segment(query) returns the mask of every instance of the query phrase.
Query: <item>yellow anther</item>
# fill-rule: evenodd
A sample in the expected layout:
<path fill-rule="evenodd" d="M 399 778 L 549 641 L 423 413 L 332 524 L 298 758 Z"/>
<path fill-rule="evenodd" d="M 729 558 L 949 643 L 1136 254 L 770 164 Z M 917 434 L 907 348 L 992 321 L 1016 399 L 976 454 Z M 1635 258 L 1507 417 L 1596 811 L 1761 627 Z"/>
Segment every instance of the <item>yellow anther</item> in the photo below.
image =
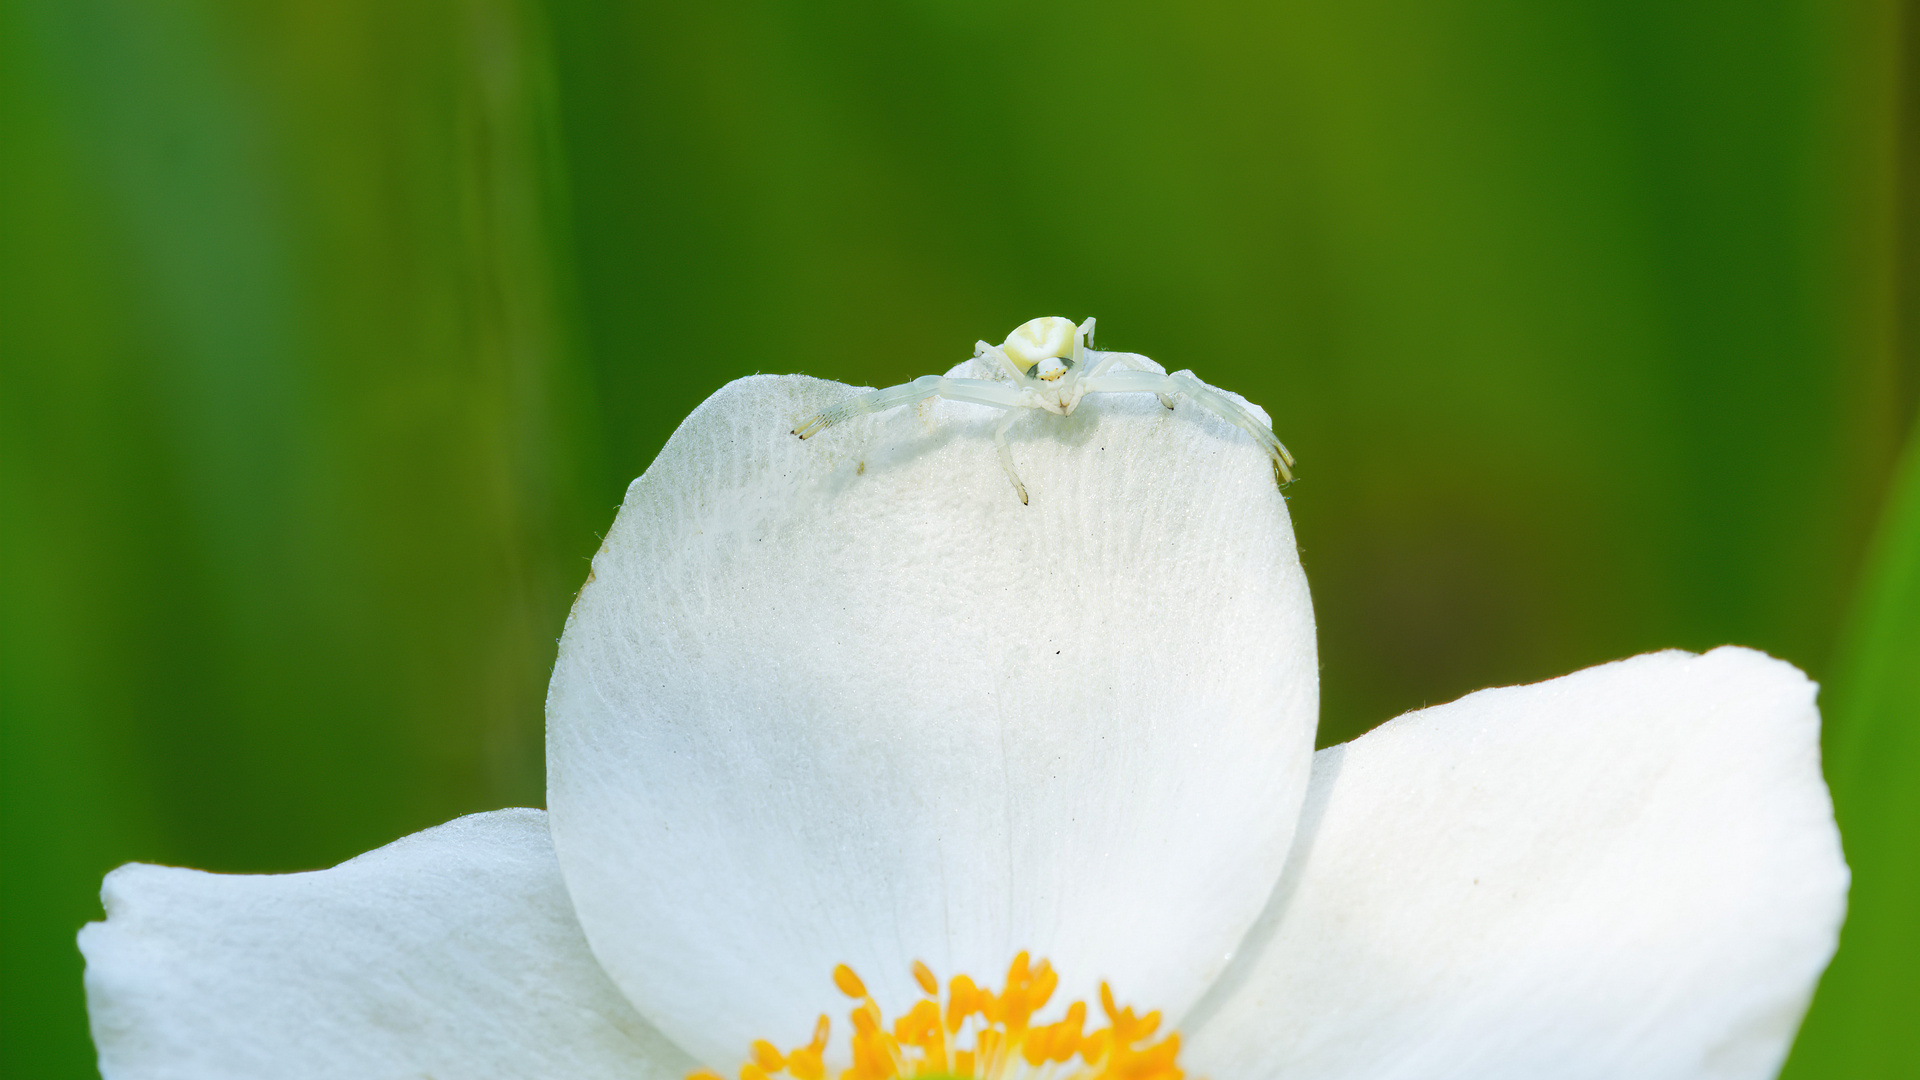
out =
<path fill-rule="evenodd" d="M 960 973 L 951 978 L 943 1001 L 939 983 L 924 963 L 914 962 L 910 971 L 924 995 L 889 1024 L 862 982 L 846 964 L 834 970 L 835 986 L 857 1002 L 849 1014 L 853 1029 L 849 1042 L 851 1064 L 836 1080 L 1186 1080 L 1176 1062 L 1180 1043 L 1177 1033 L 1149 1043 L 1162 1018 L 1156 1010 L 1139 1016 L 1131 1006 L 1119 1007 L 1108 984 L 1101 983 L 1099 1001 L 1108 1025 L 1085 1032 L 1090 1010 L 1084 1001 L 1069 1002 L 1063 1017 L 1050 1023 L 1032 1023 L 1060 982 L 1048 960 L 1034 961 L 1024 952 L 1015 956 L 1007 971 L 1007 983 L 997 994 Z M 773 1043 L 760 1039 L 750 1045 L 750 1060 L 738 1074 L 744 1080 L 829 1080 L 823 1062 L 831 1025 L 824 1014 L 815 1024 L 810 1043 L 782 1054 Z M 702 1070 L 687 1080 L 722 1080 L 720 1075 Z"/>
<path fill-rule="evenodd" d="M 940 1028 L 941 1021 L 937 1004 L 929 999 L 917 1003 L 894 1023 L 894 1036 L 902 1042 L 918 1045 L 930 1043 Z"/>
<path fill-rule="evenodd" d="M 1029 974 L 1029 955 L 1027 951 L 1023 950 L 1016 954 L 1009 967 L 1006 982 L 1007 989 L 1011 990 L 1027 981 Z"/>
<path fill-rule="evenodd" d="M 1048 1058 L 1058 1063 L 1065 1063 L 1080 1049 L 1086 1013 L 1085 1003 L 1077 1001 L 1070 1005 L 1066 1017 L 1055 1025 L 1050 1040 Z"/>
<path fill-rule="evenodd" d="M 862 981 L 847 964 L 840 964 L 835 967 L 833 974 L 833 979 L 836 986 L 841 992 L 850 997 L 863 998 L 867 996 L 867 991 Z"/>
<path fill-rule="evenodd" d="M 1086 1036 L 1082 1041 L 1080 1051 L 1082 1058 L 1091 1064 L 1100 1062 L 1107 1054 L 1111 1040 L 1111 1029 L 1100 1029 Z"/>
<path fill-rule="evenodd" d="M 1050 1047 L 1050 1040 L 1044 1036 L 1045 1029 L 1041 1030 L 1042 1038 L 1030 1037 L 1022 1041 L 1020 1048 L 1022 1058 L 1032 1067 L 1037 1068 L 1047 1060 Z"/>
<path fill-rule="evenodd" d="M 754 1041 L 750 1048 L 754 1063 L 767 1072 L 774 1073 L 783 1069 L 786 1063 L 784 1058 L 773 1044 L 763 1039 Z"/>
<path fill-rule="evenodd" d="M 956 1033 L 963 1023 L 976 1009 L 976 988 L 971 978 L 964 974 L 956 975 L 949 985 L 947 1016 L 947 1029 Z"/>
<path fill-rule="evenodd" d="M 809 1048 L 803 1048 L 794 1051 L 787 1059 L 787 1071 L 798 1080 L 823 1080 L 825 1074 L 823 1060 L 820 1051 Z"/>
<path fill-rule="evenodd" d="M 991 1073 L 1001 1062 L 1003 1046 L 1006 1036 L 1005 1031 L 998 1029 L 989 1029 L 980 1033 L 976 1039 L 979 1058 L 984 1072 Z"/>
<path fill-rule="evenodd" d="M 1064 1063 L 1070 1060 L 1080 1048 L 1081 1036 L 1077 1025 L 1070 1027 L 1064 1022 L 1053 1026 L 1048 1039 L 1047 1058 L 1057 1063 Z"/>
<path fill-rule="evenodd" d="M 1030 1010 L 1036 1011 L 1044 1007 L 1057 986 L 1058 976 L 1044 959 L 1036 970 L 1030 995 Z"/>
<path fill-rule="evenodd" d="M 975 991 L 976 1010 L 982 1018 L 990 1024 L 1000 1024 L 1006 1022 L 1006 1003 L 1012 991 L 1010 989 L 997 996 L 989 991 L 983 990 Z"/>

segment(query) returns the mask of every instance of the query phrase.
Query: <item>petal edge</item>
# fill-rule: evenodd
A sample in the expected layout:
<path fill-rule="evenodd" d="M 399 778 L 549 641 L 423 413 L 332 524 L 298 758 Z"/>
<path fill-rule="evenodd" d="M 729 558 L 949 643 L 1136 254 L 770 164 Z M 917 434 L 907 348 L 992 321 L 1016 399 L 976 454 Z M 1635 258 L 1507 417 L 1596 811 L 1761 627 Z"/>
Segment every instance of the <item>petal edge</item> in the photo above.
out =
<path fill-rule="evenodd" d="M 102 890 L 108 917 L 81 930 L 89 1010 L 102 1075 L 110 1080 L 178 1080 L 560 1076 L 575 1080 L 678 1080 L 690 1063 L 636 1015 L 593 961 L 566 899 L 541 810 L 505 810 L 456 819 L 325 870 L 285 875 L 224 875 L 132 863 L 109 873 Z"/>
<path fill-rule="evenodd" d="M 1640 656 L 1535 685 L 1489 690 L 1396 719 L 1352 743 L 1319 752 L 1295 852 L 1274 897 L 1231 972 L 1206 1003 L 1190 1044 L 1194 1065 L 1219 1077 L 1772 1077 L 1838 938 L 1848 879 L 1820 766 L 1815 686 L 1791 666 L 1746 649 L 1723 648 L 1701 656 L 1672 652 Z"/>

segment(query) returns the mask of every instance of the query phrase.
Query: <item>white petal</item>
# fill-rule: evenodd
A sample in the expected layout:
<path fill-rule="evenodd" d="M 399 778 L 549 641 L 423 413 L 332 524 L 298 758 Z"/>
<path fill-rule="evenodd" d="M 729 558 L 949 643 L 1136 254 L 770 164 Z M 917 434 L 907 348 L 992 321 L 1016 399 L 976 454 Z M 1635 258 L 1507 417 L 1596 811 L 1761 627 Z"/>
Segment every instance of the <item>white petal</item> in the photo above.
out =
<path fill-rule="evenodd" d="M 1490 690 L 1397 719 L 1350 744 L 1320 752 L 1294 858 L 1239 961 L 1196 1013 L 1188 1063 L 1217 1078 L 1585 1078 L 1772 1077 L 1835 943 L 1849 881 L 1819 764 L 1815 687 L 1793 667 L 1748 650 L 1725 648 L 1701 656 L 1672 652 L 1641 656 L 1536 685 Z"/>
<path fill-rule="evenodd" d="M 1311 610 L 1288 518 L 1267 460 L 1243 433 L 1185 404 L 1171 413 L 1146 394 L 1090 396 L 1072 417 L 1026 412 L 1011 429 L 1013 452 L 1033 501 L 1022 506 L 995 458 L 991 409 L 943 401 L 849 422 L 804 442 L 788 433 L 798 421 L 856 391 L 802 377 L 756 377 L 729 385 L 693 413 L 630 492 L 570 618 L 548 700 L 549 805 L 563 871 L 595 953 L 639 1009 L 676 1041 L 719 1069 L 739 1062 L 751 1037 L 803 1043 L 817 1013 L 846 1011 L 829 978 L 836 962 L 852 963 L 885 1006 L 906 996 L 912 959 L 997 982 L 1017 949 L 1052 958 L 1067 993 L 1110 977 L 1122 995 L 1176 1012 L 1197 999 L 1261 908 L 1283 864 L 1309 767 L 1318 691 Z"/>
<path fill-rule="evenodd" d="M 510 810 L 467 817 L 409 837 L 325 871 L 241 877 L 135 863 L 113 871 L 102 888 L 108 919 L 82 929 L 89 1013 L 106 1080 L 270 1080 L 564 1077 L 569 1079 L 678 1080 L 692 1063 L 635 1014 L 593 961 L 570 909 L 540 810 Z"/>

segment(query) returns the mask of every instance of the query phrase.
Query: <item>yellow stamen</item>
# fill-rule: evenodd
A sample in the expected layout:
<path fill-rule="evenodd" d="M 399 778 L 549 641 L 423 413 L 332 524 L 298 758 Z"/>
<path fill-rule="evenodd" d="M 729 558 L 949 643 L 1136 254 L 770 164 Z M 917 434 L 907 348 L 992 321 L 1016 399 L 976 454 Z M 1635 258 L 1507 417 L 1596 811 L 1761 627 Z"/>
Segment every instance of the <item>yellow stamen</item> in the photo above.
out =
<path fill-rule="evenodd" d="M 762 1069 L 771 1072 L 777 1072 L 785 1068 L 785 1059 L 771 1043 L 765 1040 L 756 1040 L 751 1044 L 750 1051 L 755 1063 Z"/>
<path fill-rule="evenodd" d="M 1047 960 L 1034 961 L 1023 951 L 1014 957 L 999 994 L 978 986 L 964 973 L 950 979 L 943 1002 L 938 981 L 924 963 L 914 961 L 911 975 L 925 996 L 889 1025 L 860 978 L 844 963 L 833 970 L 834 986 L 857 1003 L 851 1011 L 850 1065 L 832 1080 L 912 1080 L 937 1077 L 958 1080 L 1185 1080 L 1177 1061 L 1180 1039 L 1176 1031 L 1150 1043 L 1162 1020 L 1157 1010 L 1139 1016 L 1131 1006 L 1119 1007 L 1108 984 L 1100 984 L 1099 1003 L 1107 1025 L 1085 1032 L 1089 1012 L 1086 1002 L 1072 1001 L 1058 1021 L 1034 1025 L 1033 1017 L 1046 1007 L 1059 981 Z M 828 1080 L 823 1058 L 831 1026 L 825 1015 L 818 1018 L 809 1043 L 783 1053 L 772 1043 L 757 1039 L 750 1047 L 750 1061 L 741 1067 L 739 1080 Z M 688 1080 L 723 1080 L 718 1074 L 703 1070 L 690 1075 Z"/>
<path fill-rule="evenodd" d="M 848 965 L 840 964 L 835 967 L 833 977 L 836 987 L 843 993 L 850 997 L 863 998 L 868 995 L 864 984 Z"/>

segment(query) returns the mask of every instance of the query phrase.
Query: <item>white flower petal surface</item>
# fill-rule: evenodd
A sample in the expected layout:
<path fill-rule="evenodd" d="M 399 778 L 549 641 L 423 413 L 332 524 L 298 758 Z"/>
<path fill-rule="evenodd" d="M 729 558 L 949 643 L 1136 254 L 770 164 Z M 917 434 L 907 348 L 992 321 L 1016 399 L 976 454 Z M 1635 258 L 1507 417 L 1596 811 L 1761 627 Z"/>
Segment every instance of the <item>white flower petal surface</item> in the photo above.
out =
<path fill-rule="evenodd" d="M 1051 958 L 1067 995 L 1111 978 L 1120 996 L 1177 1012 L 1199 998 L 1264 903 L 1285 860 L 1310 764 L 1318 682 L 1311 610 L 1288 516 L 1268 461 L 1244 433 L 1185 403 L 1170 412 L 1148 394 L 1090 396 L 1071 417 L 1023 412 L 1008 435 L 1032 504 L 1022 505 L 995 457 L 992 408 L 940 401 L 856 419 L 802 442 L 789 429 L 857 390 L 804 377 L 755 377 L 728 385 L 691 415 L 628 495 L 569 620 L 548 699 L 549 802 L 562 869 L 595 954 L 645 1016 L 703 1061 L 729 1072 L 755 1036 L 797 1046 L 820 1012 L 845 1012 L 830 972 L 846 961 L 890 1010 L 909 997 L 911 960 L 997 983 L 1017 949 Z"/>
<path fill-rule="evenodd" d="M 1384 1080 L 1388 1078 L 1765 1078 L 1777 1071 L 1813 988 L 1835 945 L 1849 881 L 1820 768 L 1815 686 L 1791 666 L 1746 649 L 1723 648 L 1701 656 L 1671 652 L 1641 656 L 1536 685 L 1488 690 L 1396 719 L 1350 744 L 1319 752 L 1294 857 L 1238 961 L 1194 1016 L 1187 1061 L 1195 1071 L 1236 1080 Z"/>
<path fill-rule="evenodd" d="M 87 926 L 80 935 L 92 1029 L 105 1080 L 483 1080 L 541 1076 L 579 1080 L 679 1080 L 691 1062 L 636 1015 L 591 958 L 560 880 L 541 810 L 509 810 L 466 817 L 406 838 L 328 870 L 284 875 L 223 875 L 138 863 L 110 873 L 102 889 L 108 920 Z"/>

